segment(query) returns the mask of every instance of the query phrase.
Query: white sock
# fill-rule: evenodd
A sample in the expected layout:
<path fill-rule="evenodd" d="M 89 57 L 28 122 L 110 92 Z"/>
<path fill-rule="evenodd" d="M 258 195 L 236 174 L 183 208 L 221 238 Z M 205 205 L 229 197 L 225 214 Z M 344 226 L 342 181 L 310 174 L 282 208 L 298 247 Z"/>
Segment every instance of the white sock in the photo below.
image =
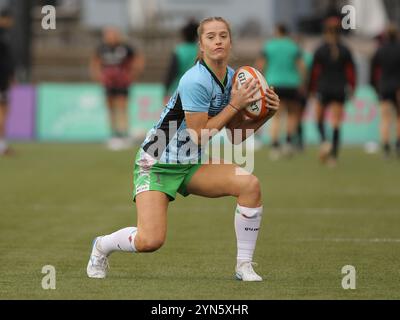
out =
<path fill-rule="evenodd" d="M 252 261 L 257 239 L 260 226 L 263 209 L 263 207 L 255 208 L 248 208 L 237 205 L 235 216 L 235 227 L 237 242 L 237 260 L 238 264 L 245 261 Z"/>
<path fill-rule="evenodd" d="M 134 245 L 134 240 L 136 236 L 137 231 L 137 227 L 128 227 L 117 231 L 109 235 L 103 236 L 98 243 L 98 249 L 106 255 L 108 255 L 115 251 L 131 252 L 135 252 L 137 251 Z"/>

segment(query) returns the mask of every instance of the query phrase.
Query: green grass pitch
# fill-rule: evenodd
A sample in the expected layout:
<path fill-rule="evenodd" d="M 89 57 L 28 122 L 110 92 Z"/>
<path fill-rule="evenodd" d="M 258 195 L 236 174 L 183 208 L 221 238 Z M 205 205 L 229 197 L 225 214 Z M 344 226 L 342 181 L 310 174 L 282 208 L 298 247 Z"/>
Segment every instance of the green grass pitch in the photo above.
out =
<path fill-rule="evenodd" d="M 105 234 L 136 223 L 136 211 L 131 199 L 133 162 L 135 151 L 109 152 L 101 144 L 33 144 L 25 143 L 14 145 L 18 155 L 12 158 L 0 158 L 0 299 L 241 299 L 245 300 L 266 299 L 400 299 L 400 160 L 383 161 L 379 155 L 366 155 L 361 148 L 345 148 L 341 154 L 340 165 L 334 169 L 323 167 L 316 160 L 317 149 L 311 148 L 294 159 L 269 162 L 266 150 L 257 152 L 255 173 L 262 183 L 265 211 L 254 260 L 259 263 L 256 269 L 266 280 L 261 283 L 244 283 L 234 280 L 236 245 L 233 224 L 235 200 L 231 198 L 207 199 L 193 196 L 186 198 L 180 197 L 170 205 L 167 242 L 162 249 L 152 254 L 114 254 L 110 260 L 111 267 L 108 278 L 103 280 L 87 279 L 86 268 L 92 239 L 97 235 Z M 53 265 L 56 269 L 56 290 L 43 290 L 41 286 L 43 265 Z M 341 285 L 343 276 L 341 270 L 347 264 L 356 268 L 356 290 L 344 290 Z"/>

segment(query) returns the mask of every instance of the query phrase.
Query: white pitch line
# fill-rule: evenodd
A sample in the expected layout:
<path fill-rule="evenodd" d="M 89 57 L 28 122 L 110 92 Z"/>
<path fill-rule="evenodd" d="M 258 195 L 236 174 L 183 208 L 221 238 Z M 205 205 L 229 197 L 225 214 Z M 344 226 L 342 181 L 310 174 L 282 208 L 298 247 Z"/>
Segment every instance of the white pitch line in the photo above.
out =
<path fill-rule="evenodd" d="M 400 214 L 400 209 L 394 209 L 387 208 L 383 209 L 377 208 L 376 209 L 372 208 L 364 208 L 360 207 L 352 208 L 320 208 L 316 207 L 302 208 L 270 208 L 266 207 L 267 213 L 269 209 L 271 212 L 284 213 L 295 213 L 318 214 L 328 215 L 333 214 L 365 214 L 376 213 L 380 214 L 384 213 L 393 214 Z"/>
<path fill-rule="evenodd" d="M 381 191 L 354 189 L 345 189 L 338 192 L 338 191 L 329 192 L 329 195 L 340 195 L 359 196 L 400 196 L 400 191 L 396 190 L 385 190 Z"/>
<path fill-rule="evenodd" d="M 400 243 L 400 239 L 386 238 L 369 238 L 371 239 L 366 238 L 362 239 L 363 238 L 311 238 L 307 239 L 298 239 L 295 241 L 310 242 L 346 242 L 367 243 Z"/>
<path fill-rule="evenodd" d="M 382 209 L 378 208 L 366 208 L 360 207 L 352 208 L 340 207 L 342 208 L 316 207 L 301 208 L 291 207 L 272 207 L 264 206 L 264 210 L 266 214 L 270 213 L 277 214 L 300 214 L 323 215 L 362 214 L 400 214 L 400 209 L 394 208 L 386 208 Z M 91 204 L 85 203 L 83 204 L 71 203 L 63 205 L 51 204 L 37 203 L 32 205 L 14 204 L 11 207 L 24 210 L 29 209 L 35 211 L 56 210 L 60 210 L 60 209 L 71 212 L 82 212 L 86 211 L 107 210 L 117 212 L 121 212 L 125 211 L 132 212 L 132 210 L 136 210 L 134 204 L 116 204 L 112 205 L 102 204 Z M 185 207 L 176 207 L 173 203 L 169 208 L 169 212 L 187 212 L 188 214 L 192 213 L 207 212 L 223 212 L 229 210 L 234 210 L 234 204 L 232 204 L 231 208 L 216 206 L 215 207 L 211 206 L 189 205 Z"/>

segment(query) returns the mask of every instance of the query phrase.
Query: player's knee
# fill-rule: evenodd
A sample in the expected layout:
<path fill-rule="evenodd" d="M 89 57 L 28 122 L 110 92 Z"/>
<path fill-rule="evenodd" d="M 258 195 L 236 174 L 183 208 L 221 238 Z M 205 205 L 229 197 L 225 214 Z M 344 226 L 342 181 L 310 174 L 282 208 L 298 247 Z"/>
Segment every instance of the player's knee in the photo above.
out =
<path fill-rule="evenodd" d="M 136 245 L 136 249 L 140 252 L 152 252 L 156 251 L 160 248 L 161 248 L 165 241 L 165 239 L 160 237 L 145 237 L 140 239 Z"/>
<path fill-rule="evenodd" d="M 250 177 L 249 183 L 249 187 L 248 187 L 251 192 L 256 195 L 261 196 L 261 187 L 259 179 L 256 176 L 252 175 Z"/>
<path fill-rule="evenodd" d="M 241 193 L 253 194 L 253 195 L 257 196 L 261 196 L 261 188 L 259 180 L 256 176 L 252 175 L 248 175 L 244 180 L 241 187 Z"/>

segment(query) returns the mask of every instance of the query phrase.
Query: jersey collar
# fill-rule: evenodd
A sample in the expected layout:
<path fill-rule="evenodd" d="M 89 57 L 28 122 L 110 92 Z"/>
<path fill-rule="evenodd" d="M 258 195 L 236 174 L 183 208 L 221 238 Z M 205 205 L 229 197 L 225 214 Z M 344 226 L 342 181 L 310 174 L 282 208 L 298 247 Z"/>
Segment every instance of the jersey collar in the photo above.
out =
<path fill-rule="evenodd" d="M 222 84 L 221 82 L 211 69 L 208 66 L 202 58 L 200 61 L 200 62 L 209 72 L 220 87 L 222 91 L 223 94 L 225 90 L 225 86 L 227 85 L 228 79 L 228 68 L 226 71 L 224 79 Z"/>

